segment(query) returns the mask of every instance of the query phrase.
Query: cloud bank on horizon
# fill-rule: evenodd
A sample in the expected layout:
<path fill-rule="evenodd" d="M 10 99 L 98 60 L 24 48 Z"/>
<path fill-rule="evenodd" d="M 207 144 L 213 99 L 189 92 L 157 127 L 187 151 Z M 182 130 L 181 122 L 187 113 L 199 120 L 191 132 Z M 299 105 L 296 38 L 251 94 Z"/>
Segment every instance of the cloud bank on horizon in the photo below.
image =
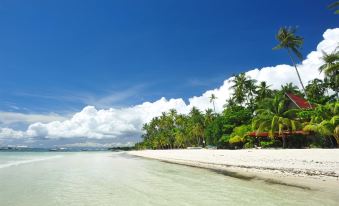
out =
<path fill-rule="evenodd" d="M 218 88 L 204 92 L 201 96 L 196 96 L 189 98 L 187 105 L 182 98 L 168 100 L 164 97 L 154 102 L 145 102 L 141 104 L 130 107 L 123 108 L 97 109 L 93 106 L 87 106 L 79 112 L 68 118 L 61 118 L 55 121 L 47 122 L 42 121 L 36 122 L 29 122 L 30 124 L 25 131 L 17 130 L 6 127 L 0 128 L 0 140 L 13 139 L 27 139 L 34 140 L 35 138 L 44 139 L 73 138 L 102 139 L 112 138 L 115 139 L 129 139 L 127 138 L 136 139 L 141 135 L 141 129 L 143 124 L 148 122 L 154 117 L 158 116 L 171 109 L 175 109 L 180 113 L 188 113 L 193 106 L 201 110 L 205 110 L 212 107 L 209 98 L 213 92 L 216 96 L 215 105 L 218 112 L 222 111 L 224 105 L 227 99 L 231 96 L 231 92 L 229 88 L 231 85 L 229 81 L 232 77 L 225 80 L 223 85 Z M 322 79 L 323 75 L 319 73 L 318 69 L 321 64 L 322 51 L 331 52 L 338 46 L 339 38 L 339 28 L 325 30 L 323 35 L 324 39 L 319 43 L 315 51 L 308 54 L 306 58 L 298 67 L 304 83 L 316 78 Z M 274 89 L 280 88 L 283 84 L 291 82 L 298 86 L 299 84 L 294 67 L 284 64 L 280 65 L 253 69 L 247 72 L 246 75 L 258 81 L 265 81 Z M 8 119 L 2 116 L 1 122 L 13 121 L 13 115 L 8 114 Z M 14 114 L 18 117 L 25 119 L 25 116 L 18 114 Z M 49 119 L 41 117 L 45 120 Z"/>

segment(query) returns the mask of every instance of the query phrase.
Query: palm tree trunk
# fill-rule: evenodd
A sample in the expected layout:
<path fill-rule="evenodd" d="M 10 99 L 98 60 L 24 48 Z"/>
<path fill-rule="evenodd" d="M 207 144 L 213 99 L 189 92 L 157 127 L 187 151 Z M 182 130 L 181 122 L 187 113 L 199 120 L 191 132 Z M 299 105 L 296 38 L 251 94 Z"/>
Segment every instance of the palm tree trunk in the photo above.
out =
<path fill-rule="evenodd" d="M 302 87 L 302 89 L 306 99 L 308 100 L 307 94 L 306 93 L 305 88 L 304 86 L 301 78 L 297 67 L 292 55 L 291 54 L 290 50 L 287 48 L 288 54 L 292 62 L 292 64 L 293 64 L 298 77 L 300 83 Z M 312 106 L 309 101 L 307 101 L 310 107 L 311 109 L 312 107 Z"/>
<path fill-rule="evenodd" d="M 284 135 L 282 136 L 283 148 L 286 148 L 286 137 Z"/>
<path fill-rule="evenodd" d="M 213 100 L 213 103 L 214 113 L 216 113 L 215 110 L 215 104 Z"/>
<path fill-rule="evenodd" d="M 335 146 L 333 140 L 331 136 L 329 136 L 329 139 L 331 143 L 331 148 L 334 148 Z"/>

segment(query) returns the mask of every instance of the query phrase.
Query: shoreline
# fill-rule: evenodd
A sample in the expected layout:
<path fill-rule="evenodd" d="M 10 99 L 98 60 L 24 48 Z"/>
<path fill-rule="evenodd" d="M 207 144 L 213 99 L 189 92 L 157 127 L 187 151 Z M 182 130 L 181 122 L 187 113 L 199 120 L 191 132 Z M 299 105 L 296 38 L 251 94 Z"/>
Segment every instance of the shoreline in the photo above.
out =
<path fill-rule="evenodd" d="M 303 189 L 316 190 L 323 190 L 338 196 L 339 192 L 339 157 L 339 149 L 268 149 L 228 150 L 210 150 L 206 149 L 194 150 L 181 149 L 183 150 L 153 150 L 131 151 L 127 152 L 127 154 L 144 158 L 156 160 L 169 163 L 201 168 L 208 169 L 232 177 L 248 180 L 254 180 L 263 181 L 270 184 L 278 184 L 295 187 Z"/>

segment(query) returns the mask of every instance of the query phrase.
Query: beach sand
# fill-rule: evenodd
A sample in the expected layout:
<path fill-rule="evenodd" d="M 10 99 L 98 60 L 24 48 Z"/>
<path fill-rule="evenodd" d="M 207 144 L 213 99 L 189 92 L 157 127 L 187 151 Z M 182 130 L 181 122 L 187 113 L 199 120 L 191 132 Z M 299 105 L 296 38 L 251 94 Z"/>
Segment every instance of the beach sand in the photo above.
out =
<path fill-rule="evenodd" d="M 181 150 L 153 150 L 131 151 L 128 154 L 141 157 L 160 160 L 166 162 L 209 169 L 223 173 L 231 176 L 248 179 L 260 180 L 275 184 L 282 184 L 309 189 L 318 189 L 325 190 L 331 193 L 339 194 L 339 149 L 258 149 L 236 150 L 219 150 L 199 149 L 193 150 L 183 149 Z"/>

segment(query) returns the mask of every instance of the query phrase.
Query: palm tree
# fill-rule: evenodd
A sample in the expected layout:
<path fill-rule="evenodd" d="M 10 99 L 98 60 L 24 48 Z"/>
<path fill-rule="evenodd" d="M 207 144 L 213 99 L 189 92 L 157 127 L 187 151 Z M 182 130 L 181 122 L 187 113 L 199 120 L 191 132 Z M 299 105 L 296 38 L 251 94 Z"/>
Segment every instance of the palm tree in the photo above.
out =
<path fill-rule="evenodd" d="M 335 116 L 330 120 L 323 120 L 323 121 L 319 123 L 311 122 L 307 123 L 304 127 L 303 130 L 307 132 L 314 132 L 319 134 L 323 137 L 325 137 L 329 139 L 331 143 L 332 147 L 334 147 L 334 144 L 331 137 L 333 136 L 336 140 L 338 144 L 339 143 L 338 138 L 339 132 L 338 134 L 339 128 L 339 116 Z"/>
<path fill-rule="evenodd" d="M 334 13 L 337 14 L 339 14 L 339 9 L 337 9 L 335 8 L 338 8 L 339 6 L 339 1 L 338 1 L 331 3 L 328 7 L 329 9 L 336 9 L 335 11 Z"/>
<path fill-rule="evenodd" d="M 268 83 L 264 82 L 266 81 L 261 81 L 258 86 L 256 91 L 257 95 L 257 99 L 260 101 L 271 96 L 272 92 L 269 88 L 271 86 L 266 84 Z"/>
<path fill-rule="evenodd" d="M 252 127 L 256 130 L 257 134 L 264 131 L 269 131 L 269 137 L 274 138 L 278 131 L 278 135 L 282 137 L 283 148 L 286 148 L 286 132 L 288 133 L 296 130 L 299 123 L 292 118 L 296 114 L 297 110 L 288 110 L 285 97 L 283 96 L 277 95 L 273 98 L 267 99 L 262 103 L 262 109 L 256 110 L 256 116 L 252 122 Z"/>
<path fill-rule="evenodd" d="M 324 73 L 326 78 L 332 81 L 330 82 L 334 85 L 331 87 L 334 91 L 335 90 L 337 98 L 338 98 L 339 78 L 339 51 L 336 51 L 336 50 L 331 53 L 329 53 L 323 52 L 323 57 L 321 58 L 324 63 L 324 64 L 319 67 L 319 71 Z"/>
<path fill-rule="evenodd" d="M 246 88 L 246 84 L 247 78 L 244 72 L 239 74 L 234 76 L 235 77 L 231 80 L 230 80 L 233 84 L 230 88 L 234 90 L 233 99 L 234 99 L 236 103 L 241 104 L 244 102 L 245 98 Z"/>
<path fill-rule="evenodd" d="M 245 99 L 247 99 L 247 103 L 248 107 L 252 109 L 253 111 L 254 109 L 254 96 L 256 93 L 257 88 L 256 83 L 257 81 L 253 79 L 249 79 L 251 78 L 247 79 L 246 78 L 245 85 L 245 89 L 247 98 Z"/>
<path fill-rule="evenodd" d="M 201 112 L 195 107 L 193 107 L 190 112 L 189 114 L 190 116 L 189 121 L 190 119 L 190 130 L 189 130 L 191 137 L 194 140 L 192 141 L 196 141 L 197 145 L 198 146 L 202 145 L 204 146 L 205 139 L 204 138 L 204 118 Z"/>
<path fill-rule="evenodd" d="M 236 106 L 236 102 L 233 97 L 231 97 L 227 99 L 226 102 L 223 106 L 224 108 L 228 108 Z"/>
<path fill-rule="evenodd" d="M 282 94 L 290 93 L 295 94 L 299 94 L 299 90 L 297 86 L 296 86 L 292 83 L 286 83 L 285 85 L 281 85 L 281 90 L 280 90 Z"/>
<path fill-rule="evenodd" d="M 316 107 L 314 111 L 310 121 L 305 123 L 303 130 L 309 132 L 313 132 L 325 137 L 329 138 L 332 144 L 332 146 L 334 145 L 332 141 L 331 136 L 333 136 L 336 140 L 338 145 L 339 143 L 339 102 L 334 102 L 336 103 L 329 103 L 325 105 L 320 105 Z"/>
<path fill-rule="evenodd" d="M 299 73 L 297 66 L 293 57 L 292 53 L 300 60 L 302 60 L 302 55 L 300 51 L 299 50 L 301 47 L 303 43 L 303 38 L 300 36 L 295 35 L 296 29 L 291 27 L 281 27 L 278 32 L 277 36 L 276 34 L 276 39 L 280 42 L 277 46 L 273 48 L 274 50 L 281 49 L 286 49 L 294 67 L 298 77 L 301 86 L 307 100 L 307 97 L 304 86 Z M 309 104 L 311 108 L 311 104 L 309 102 Z"/>
<path fill-rule="evenodd" d="M 210 109 L 207 109 L 205 112 L 204 119 L 205 117 L 205 126 L 211 123 L 213 120 L 215 116 L 213 113 L 214 112 Z"/>
<path fill-rule="evenodd" d="M 217 99 L 217 97 L 212 93 L 210 97 L 209 96 L 210 102 L 211 103 L 213 104 L 214 112 L 215 114 L 215 99 Z"/>

